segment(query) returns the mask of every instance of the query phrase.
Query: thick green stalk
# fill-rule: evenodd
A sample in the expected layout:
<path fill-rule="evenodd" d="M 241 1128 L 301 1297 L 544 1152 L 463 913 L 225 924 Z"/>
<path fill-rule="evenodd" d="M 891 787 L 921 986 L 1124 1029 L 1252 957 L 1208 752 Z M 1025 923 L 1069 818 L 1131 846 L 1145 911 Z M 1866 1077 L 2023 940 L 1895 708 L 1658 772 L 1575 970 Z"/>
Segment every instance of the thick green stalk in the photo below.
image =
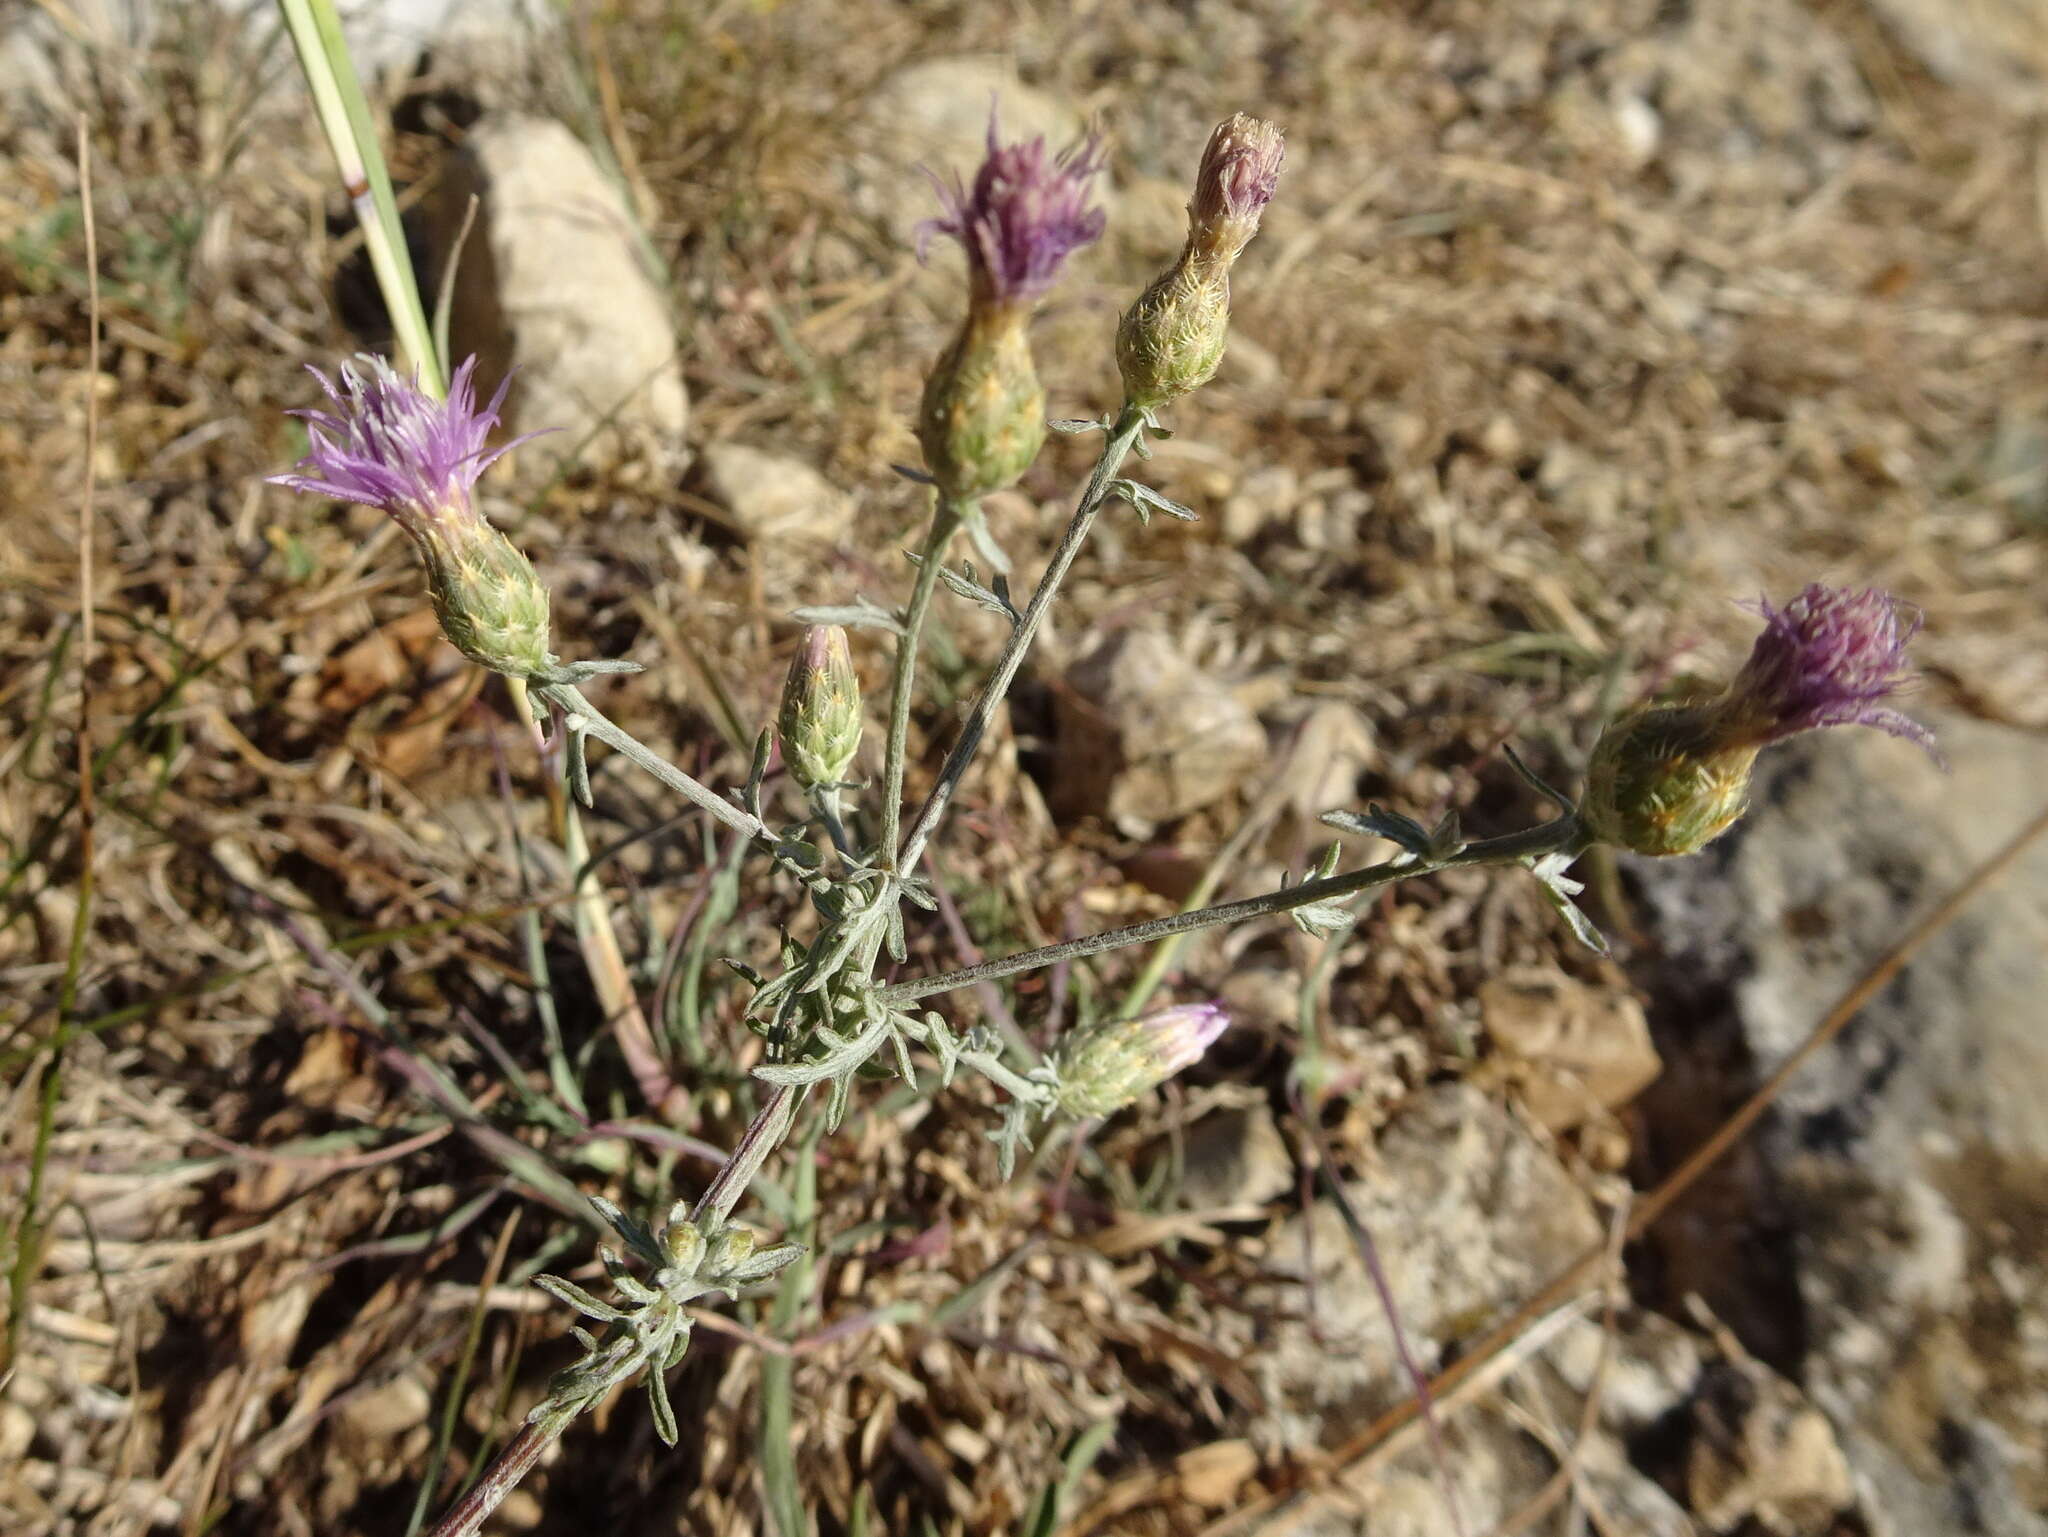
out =
<path fill-rule="evenodd" d="M 915 585 L 904 618 L 904 628 L 897 645 L 885 757 L 880 858 L 886 862 L 899 844 L 908 731 L 923 626 L 938 582 L 946 547 L 963 519 L 962 505 L 941 497 L 934 511 L 931 526 L 923 547 Z"/>

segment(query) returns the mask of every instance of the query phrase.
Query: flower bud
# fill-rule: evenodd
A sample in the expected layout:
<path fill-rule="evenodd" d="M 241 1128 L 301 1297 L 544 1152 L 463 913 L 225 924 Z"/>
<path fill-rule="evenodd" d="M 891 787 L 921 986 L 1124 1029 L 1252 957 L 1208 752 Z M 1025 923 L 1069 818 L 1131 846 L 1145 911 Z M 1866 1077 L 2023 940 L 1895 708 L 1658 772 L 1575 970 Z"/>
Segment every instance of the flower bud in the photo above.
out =
<path fill-rule="evenodd" d="M 514 677 L 536 678 L 551 672 L 548 596 L 529 562 L 474 506 L 473 488 L 487 466 L 533 433 L 486 452 L 487 437 L 498 422 L 505 384 L 481 410 L 472 396 L 473 357 L 456 370 L 446 400 L 434 400 L 376 356 L 364 355 L 342 366 L 335 383 L 311 369 L 335 409 L 292 411 L 308 422 L 309 451 L 293 472 L 269 478 L 294 489 L 376 507 L 390 515 L 413 540 L 427 569 L 433 604 L 447 637 L 467 658 Z"/>
<path fill-rule="evenodd" d="M 787 675 L 777 724 L 784 758 L 795 780 L 807 790 L 823 789 L 845 781 L 858 749 L 863 725 L 859 682 L 853 666 L 845 629 L 827 625 L 806 628 Z"/>
<path fill-rule="evenodd" d="M 427 526 L 415 539 L 426 566 L 432 600 L 444 634 L 463 655 L 481 665 L 509 676 L 532 679 L 546 676 L 555 660 L 550 650 L 549 596 L 528 559 L 496 528 L 479 517 Z"/>
<path fill-rule="evenodd" d="M 1153 410 L 1207 383 L 1219 366 L 1228 337 L 1230 268 L 1258 228 L 1263 210 L 1273 194 L 1284 155 L 1284 140 L 1276 126 L 1241 113 L 1216 127 L 1205 151 L 1189 211 L 1189 235 L 1177 262 L 1152 283 L 1120 320 L 1116 354 L 1129 402 Z"/>
<path fill-rule="evenodd" d="M 955 237 L 966 251 L 970 302 L 961 330 L 925 381 L 917 429 L 929 470 L 943 495 L 954 500 L 970 500 L 1013 484 L 1034 459 L 1045 438 L 1044 401 L 1025 335 L 1029 315 L 1074 250 L 1100 237 L 1105 215 L 1089 203 L 1089 182 L 1103 167 L 1098 145 L 1091 139 L 1053 158 L 1042 139 L 1005 146 L 991 117 L 986 157 L 971 185 L 938 183 L 943 214 L 919 227 L 920 257 L 934 233 Z"/>
<path fill-rule="evenodd" d="M 1725 743 L 1720 712 L 1713 703 L 1643 708 L 1617 719 L 1601 734 L 1590 763 L 1581 814 L 1594 838 L 1647 856 L 1695 853 L 1738 819 L 1746 808 L 1748 786 L 1758 747 Z"/>
<path fill-rule="evenodd" d="M 942 494 L 952 500 L 972 499 L 1014 484 L 1035 459 L 1046 437 L 1045 402 L 1025 333 L 1025 313 L 1015 307 L 988 307 L 971 311 L 959 335 L 940 358 L 925 383 L 917 426 L 926 464 Z"/>
<path fill-rule="evenodd" d="M 1641 708 L 1618 719 L 1601 735 L 1590 764 L 1580 815 L 1595 838 L 1646 855 L 1695 853 L 1731 825 L 1745 810 L 1751 769 L 1761 748 L 1805 731 L 1840 725 L 1865 724 L 1917 743 L 1939 759 L 1931 732 L 1883 703 L 1906 681 L 1905 648 L 1920 622 L 1888 594 L 1872 589 L 1856 592 L 1813 584 L 1779 610 L 1761 599 L 1755 606 L 1767 623 L 1739 674 L 1720 694 L 1689 703 Z"/>
<path fill-rule="evenodd" d="M 1056 1103 L 1067 1113 L 1084 1118 L 1104 1117 L 1127 1105 L 1199 1059 L 1229 1024 L 1228 1014 L 1220 1004 L 1204 1003 L 1168 1008 L 1137 1019 L 1102 1022 L 1078 1032 L 1057 1063 Z"/>

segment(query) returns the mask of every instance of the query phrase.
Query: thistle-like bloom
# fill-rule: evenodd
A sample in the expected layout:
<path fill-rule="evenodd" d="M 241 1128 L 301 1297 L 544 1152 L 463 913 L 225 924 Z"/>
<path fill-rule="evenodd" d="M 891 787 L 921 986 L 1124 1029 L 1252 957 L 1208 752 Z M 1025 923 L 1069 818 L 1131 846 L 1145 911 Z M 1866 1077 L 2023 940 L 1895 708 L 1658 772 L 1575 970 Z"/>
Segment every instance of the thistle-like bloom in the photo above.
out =
<path fill-rule="evenodd" d="M 527 559 L 476 509 L 472 491 L 486 467 L 534 434 L 525 434 L 491 451 L 486 446 L 506 390 L 503 384 L 481 410 L 474 405 L 472 357 L 456 370 L 446 400 L 435 400 L 377 356 L 363 355 L 342 365 L 336 382 L 310 368 L 334 408 L 292 411 L 308 423 L 309 451 L 293 471 L 269 477 L 273 484 L 378 508 L 390 515 L 413 540 L 427 568 L 433 600 L 445 634 L 467 657 L 513 677 L 547 677 L 555 662 L 549 650 L 548 597 Z"/>
<path fill-rule="evenodd" d="M 1039 452 L 1045 438 L 1045 403 L 1025 333 L 1030 313 L 1074 250 L 1100 237 L 1104 213 L 1090 203 L 1090 182 L 1103 166 L 1101 147 L 1091 139 L 1055 157 L 1041 139 L 1004 146 L 992 114 L 986 157 L 971 185 L 937 183 L 944 212 L 918 231 L 921 257 L 934 233 L 956 237 L 966 252 L 970 280 L 968 307 L 961 329 L 925 382 L 917 429 L 928 467 L 943 496 L 964 503 L 1015 483 Z"/>
<path fill-rule="evenodd" d="M 1600 840 L 1653 856 L 1696 852 L 1731 825 L 1746 809 L 1751 770 L 1761 748 L 1805 731 L 1839 725 L 1868 725 L 1915 742 L 1939 759 L 1931 732 L 1884 703 L 1908 678 L 1904 649 L 1921 621 L 1889 595 L 1873 589 L 1857 592 L 1814 584 L 1779 609 L 1760 599 L 1756 607 L 1766 624 L 1738 676 L 1720 694 L 1674 705 L 1644 707 L 1619 718 L 1603 734 L 1593 754 L 1581 811 L 1590 831 Z"/>
<path fill-rule="evenodd" d="M 1755 605 L 1766 626 L 1728 692 L 1759 737 L 1760 745 L 1806 730 L 1846 724 L 1868 725 L 1935 751 L 1932 732 L 1883 703 L 1909 678 L 1905 648 L 1923 624 L 1920 615 L 1880 589 L 1853 591 L 1812 584 L 1781 609 L 1760 598 Z"/>
<path fill-rule="evenodd" d="M 1122 317 L 1117 338 L 1118 363 L 1130 401 L 1152 410 L 1196 389 L 1213 377 L 1225 350 L 1229 315 L 1229 270 L 1255 233 L 1276 187 L 1285 152 L 1283 135 L 1275 125 L 1240 112 L 1214 129 L 1203 156 L 1189 210 L 1189 234 L 1180 256 Z"/>
<path fill-rule="evenodd" d="M 1101 237 L 1106 215 L 1091 203 L 1090 181 L 1105 165 L 1100 142 L 1091 137 L 1054 157 L 1042 137 L 1006 146 L 1000 141 L 998 121 L 992 112 L 985 158 L 969 188 L 956 175 L 950 183 L 933 178 L 943 207 L 941 215 L 918 226 L 918 249 L 921 260 L 934 233 L 952 236 L 963 245 L 977 302 L 1019 306 L 1037 301 L 1054 282 L 1067 258 L 1077 249 Z"/>
<path fill-rule="evenodd" d="M 1228 1013 L 1220 1004 L 1211 1002 L 1170 1007 L 1140 1018 L 1099 1023 L 1078 1033 L 1057 1062 L 1055 1098 L 1061 1110 L 1084 1119 L 1105 1116 L 1127 1105 L 1198 1060 L 1230 1024 Z"/>
<path fill-rule="evenodd" d="M 846 630 L 838 626 L 823 625 L 806 628 L 787 675 L 778 718 L 778 729 L 785 760 L 795 780 L 807 790 L 825 790 L 846 780 L 857 752 L 863 727 L 860 684 L 852 662 Z"/>

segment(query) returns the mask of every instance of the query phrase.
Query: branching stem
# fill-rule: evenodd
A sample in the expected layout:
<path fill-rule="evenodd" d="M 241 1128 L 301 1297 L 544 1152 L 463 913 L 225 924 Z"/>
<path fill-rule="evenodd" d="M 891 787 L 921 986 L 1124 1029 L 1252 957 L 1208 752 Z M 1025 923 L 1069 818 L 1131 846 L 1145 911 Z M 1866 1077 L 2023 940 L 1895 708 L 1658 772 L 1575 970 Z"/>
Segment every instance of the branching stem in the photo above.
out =
<path fill-rule="evenodd" d="M 1584 832 L 1575 816 L 1565 816 L 1523 831 L 1472 843 L 1442 861 L 1429 862 L 1406 858 L 1244 899 L 1186 912 L 996 959 L 974 966 L 880 988 L 876 997 L 885 1005 L 898 1005 L 943 992 L 1113 950 L 1212 927 L 1238 923 L 1316 903 L 1328 902 L 1382 885 L 1461 866 L 1517 862 L 1534 856 L 1584 847 Z"/>
<path fill-rule="evenodd" d="M 1074 515 L 1021 620 L 1015 627 L 912 828 L 893 865 L 898 872 L 914 869 L 974 757 L 1070 567 L 1083 545 L 1118 470 L 1141 434 L 1146 418 L 1141 409 L 1127 404 L 1109 431 L 1107 443 L 1081 496 Z"/>

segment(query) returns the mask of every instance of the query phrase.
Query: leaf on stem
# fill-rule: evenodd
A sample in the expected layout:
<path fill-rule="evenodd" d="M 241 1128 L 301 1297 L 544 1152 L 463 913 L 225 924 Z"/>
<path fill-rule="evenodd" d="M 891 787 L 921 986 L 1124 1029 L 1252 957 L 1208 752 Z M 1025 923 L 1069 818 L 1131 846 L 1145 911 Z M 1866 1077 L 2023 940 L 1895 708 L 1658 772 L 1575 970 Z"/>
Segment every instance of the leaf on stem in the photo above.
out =
<path fill-rule="evenodd" d="M 1572 899 L 1585 888 L 1583 883 L 1567 878 L 1564 873 L 1577 856 L 1572 853 L 1560 851 L 1522 861 L 1536 878 L 1547 899 L 1564 920 L 1578 940 L 1597 953 L 1606 956 L 1610 950 L 1608 942 L 1584 912 Z"/>
<path fill-rule="evenodd" d="M 1198 515 L 1189 508 L 1170 499 L 1142 483 L 1126 478 L 1120 478 L 1110 482 L 1105 491 L 1105 496 L 1123 499 L 1136 510 L 1142 524 L 1148 525 L 1152 512 L 1159 512 L 1179 520 L 1188 522 L 1199 521 Z"/>
<path fill-rule="evenodd" d="M 905 633 L 904 623 L 897 615 L 857 594 L 853 603 L 842 605 L 808 606 L 793 610 L 791 617 L 805 625 L 834 625 L 846 628 L 861 628 L 882 630 L 899 636 Z"/>

